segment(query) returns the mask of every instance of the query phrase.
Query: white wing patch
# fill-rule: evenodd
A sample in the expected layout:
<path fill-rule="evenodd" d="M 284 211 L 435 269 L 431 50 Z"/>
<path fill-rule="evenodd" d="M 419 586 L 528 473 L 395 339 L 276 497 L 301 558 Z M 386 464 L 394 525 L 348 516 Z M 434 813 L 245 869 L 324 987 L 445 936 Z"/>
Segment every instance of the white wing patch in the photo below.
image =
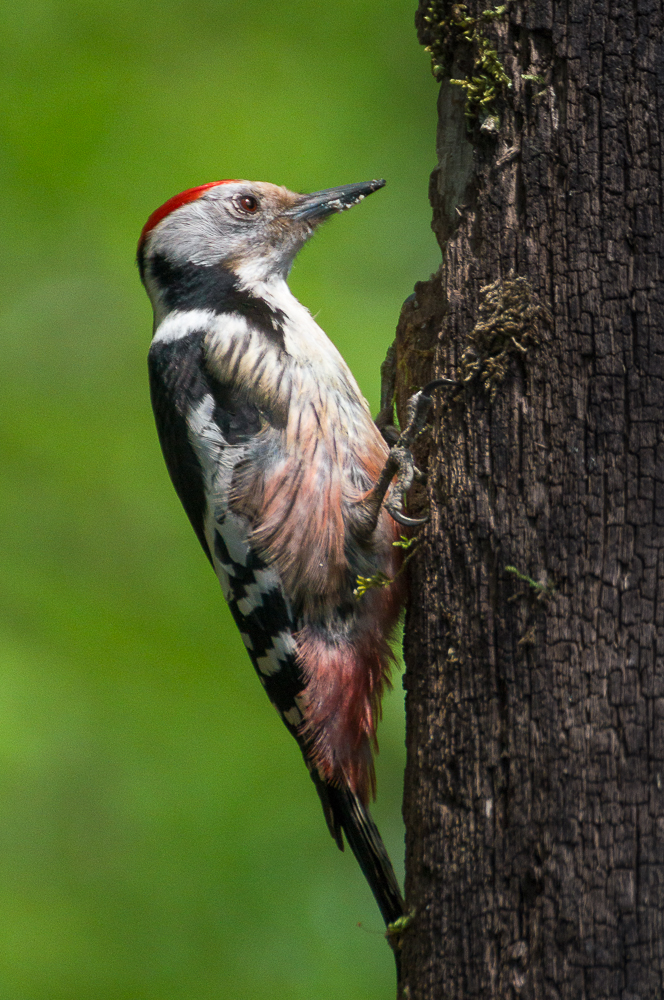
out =
<path fill-rule="evenodd" d="M 303 718 L 298 708 L 294 707 L 289 710 L 282 713 L 284 719 L 292 725 L 295 726 L 299 725 L 303 720 Z"/>
<path fill-rule="evenodd" d="M 214 418 L 215 401 L 211 394 L 207 394 L 196 407 L 191 409 L 187 416 L 188 434 L 191 445 L 198 458 L 202 468 L 205 480 L 205 491 L 208 501 L 213 492 L 216 481 L 221 477 L 228 480 L 228 485 L 235 465 L 244 454 L 245 446 L 228 446 Z M 226 496 L 222 487 L 221 496 Z"/>
<path fill-rule="evenodd" d="M 263 596 L 280 587 L 279 577 L 273 569 L 266 569 L 264 570 L 256 570 L 253 583 L 245 585 L 245 596 L 236 602 L 239 611 L 246 616 L 263 604 Z"/>
<path fill-rule="evenodd" d="M 209 393 L 188 416 L 189 439 L 203 469 L 207 507 L 205 518 L 205 532 L 214 567 L 228 603 L 235 606 L 241 615 L 248 619 L 257 609 L 265 607 L 270 613 L 270 599 L 279 595 L 283 605 L 289 608 L 289 602 L 284 592 L 279 575 L 274 567 L 256 565 L 256 560 L 250 561 L 252 553 L 249 538 L 251 527 L 248 521 L 228 507 L 228 498 L 235 466 L 246 454 L 247 444 L 228 445 L 214 418 L 215 400 Z M 284 628 L 270 638 L 271 645 L 266 648 L 262 644 L 257 648 L 254 640 L 246 631 L 240 633 L 246 647 L 252 653 L 262 681 L 278 673 L 296 655 L 296 643 L 291 633 Z M 284 717 L 294 726 L 303 721 L 301 707 L 293 706 Z"/>
<path fill-rule="evenodd" d="M 225 510 L 225 516 L 220 516 L 217 512 L 217 529 L 222 535 L 232 562 L 241 566 L 246 566 L 250 550 L 247 539 L 249 529 L 248 522 L 234 513 L 229 511 L 224 497 L 223 504 L 220 503 L 218 510 L 223 506 Z"/>
<path fill-rule="evenodd" d="M 215 560 L 215 571 L 221 586 L 222 591 L 225 599 L 228 603 L 233 596 L 228 573 L 218 564 L 217 560 Z"/>
<path fill-rule="evenodd" d="M 196 407 L 190 411 L 187 418 L 189 438 L 203 470 L 207 508 L 205 520 L 206 536 L 217 574 L 224 587 L 222 575 L 227 578 L 234 576 L 234 565 L 246 567 L 250 551 L 248 540 L 249 526 L 246 520 L 229 510 L 227 501 L 234 469 L 246 452 L 246 444 L 231 445 L 226 442 L 214 418 L 215 401 L 211 394 L 207 394 Z M 215 552 L 215 534 L 218 530 L 223 538 L 231 563 L 223 563 Z"/>
<path fill-rule="evenodd" d="M 264 655 L 256 660 L 257 667 L 261 674 L 265 676 L 270 676 L 278 672 L 289 658 L 295 655 L 296 649 L 296 645 L 292 635 L 288 632 L 283 631 L 273 638 L 272 647 L 265 651 Z"/>

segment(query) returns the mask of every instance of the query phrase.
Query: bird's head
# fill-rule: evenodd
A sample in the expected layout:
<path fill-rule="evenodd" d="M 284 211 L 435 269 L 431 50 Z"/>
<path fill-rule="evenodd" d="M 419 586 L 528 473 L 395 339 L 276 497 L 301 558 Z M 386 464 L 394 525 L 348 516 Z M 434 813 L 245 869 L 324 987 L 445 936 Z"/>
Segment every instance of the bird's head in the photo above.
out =
<path fill-rule="evenodd" d="M 296 194 L 285 188 L 267 183 L 238 180 L 225 180 L 195 187 L 171 198 L 150 216 L 142 231 L 138 246 L 138 260 L 141 276 L 153 300 L 163 281 L 165 267 L 168 274 L 201 268 L 212 269 L 219 268 L 246 286 L 278 277 L 286 278 L 295 256 L 320 223 L 333 214 L 348 209 L 386 184 L 382 179 L 329 189 L 310 194 Z"/>

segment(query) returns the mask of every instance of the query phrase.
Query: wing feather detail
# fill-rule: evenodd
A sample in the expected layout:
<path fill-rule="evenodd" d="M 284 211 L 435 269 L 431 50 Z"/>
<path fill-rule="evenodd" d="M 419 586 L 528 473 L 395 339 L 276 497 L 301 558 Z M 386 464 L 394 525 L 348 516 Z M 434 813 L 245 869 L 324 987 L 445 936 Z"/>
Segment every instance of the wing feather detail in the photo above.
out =
<path fill-rule="evenodd" d="M 183 336 L 163 341 L 153 341 L 148 357 L 148 363 L 151 399 L 159 438 L 166 465 L 177 494 L 189 518 L 208 559 L 212 560 L 204 528 L 206 498 L 203 468 L 191 442 L 188 430 L 187 419 L 191 406 L 200 403 L 208 388 L 202 376 L 203 336 L 201 332 L 192 331 Z"/>

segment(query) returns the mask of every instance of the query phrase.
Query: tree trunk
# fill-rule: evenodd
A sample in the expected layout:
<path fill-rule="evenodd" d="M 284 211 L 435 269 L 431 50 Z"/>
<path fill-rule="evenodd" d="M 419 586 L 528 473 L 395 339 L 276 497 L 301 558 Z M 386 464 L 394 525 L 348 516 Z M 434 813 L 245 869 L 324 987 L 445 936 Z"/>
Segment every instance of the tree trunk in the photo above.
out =
<path fill-rule="evenodd" d="M 515 0 L 486 14 L 486 0 L 461 5 L 442 0 L 422 0 L 416 23 L 441 79 L 437 166 L 430 183 L 435 229 L 444 255 L 441 270 L 405 303 L 398 334 L 399 401 L 434 374 L 458 378 L 462 386 L 437 391 L 432 433 L 418 457 L 428 468 L 427 500 L 431 515 L 410 565 L 411 595 L 406 632 L 408 757 L 404 811 L 407 829 L 407 899 L 415 917 L 402 935 L 401 996 L 410 1000 L 521 998 L 556 1000 L 655 1000 L 664 996 L 664 324 L 662 200 L 664 68 L 662 4 L 643 0 Z"/>

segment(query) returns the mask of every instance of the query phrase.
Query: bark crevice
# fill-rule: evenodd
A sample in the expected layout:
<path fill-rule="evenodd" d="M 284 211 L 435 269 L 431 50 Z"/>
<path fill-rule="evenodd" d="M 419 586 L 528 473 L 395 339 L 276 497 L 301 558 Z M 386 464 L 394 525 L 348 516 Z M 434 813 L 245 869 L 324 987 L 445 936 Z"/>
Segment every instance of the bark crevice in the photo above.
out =
<path fill-rule="evenodd" d="M 404 808 L 407 830 L 407 902 L 417 913 L 402 939 L 402 994 L 411 1000 L 521 998 L 532 1000 L 654 1000 L 664 995 L 664 561 L 664 321 L 662 191 L 664 112 L 664 15 L 660 4 L 619 0 L 609 5 L 516 0 L 483 27 L 512 82 L 494 101 L 501 127 L 488 134 L 477 117 L 468 130 L 464 89 L 443 81 L 439 103 L 438 162 L 432 176 L 433 225 L 443 253 L 442 267 L 404 305 L 397 335 L 398 403 L 436 375 L 468 379 L 463 388 L 437 399 L 431 433 L 416 444 L 418 466 L 429 469 L 429 485 L 412 506 L 432 509 L 411 569 L 411 597 L 405 638 L 408 754 Z M 500 334 L 482 304 L 511 285 L 529 290 L 527 336 Z M 469 49 L 447 25 L 435 52 L 448 73 L 463 72 Z M 421 41 L 431 45 L 433 29 L 423 2 L 418 17 Z M 437 17 L 458 17 L 450 3 L 437 0 Z M 478 19 L 486 5 L 468 2 L 467 15 Z"/>

